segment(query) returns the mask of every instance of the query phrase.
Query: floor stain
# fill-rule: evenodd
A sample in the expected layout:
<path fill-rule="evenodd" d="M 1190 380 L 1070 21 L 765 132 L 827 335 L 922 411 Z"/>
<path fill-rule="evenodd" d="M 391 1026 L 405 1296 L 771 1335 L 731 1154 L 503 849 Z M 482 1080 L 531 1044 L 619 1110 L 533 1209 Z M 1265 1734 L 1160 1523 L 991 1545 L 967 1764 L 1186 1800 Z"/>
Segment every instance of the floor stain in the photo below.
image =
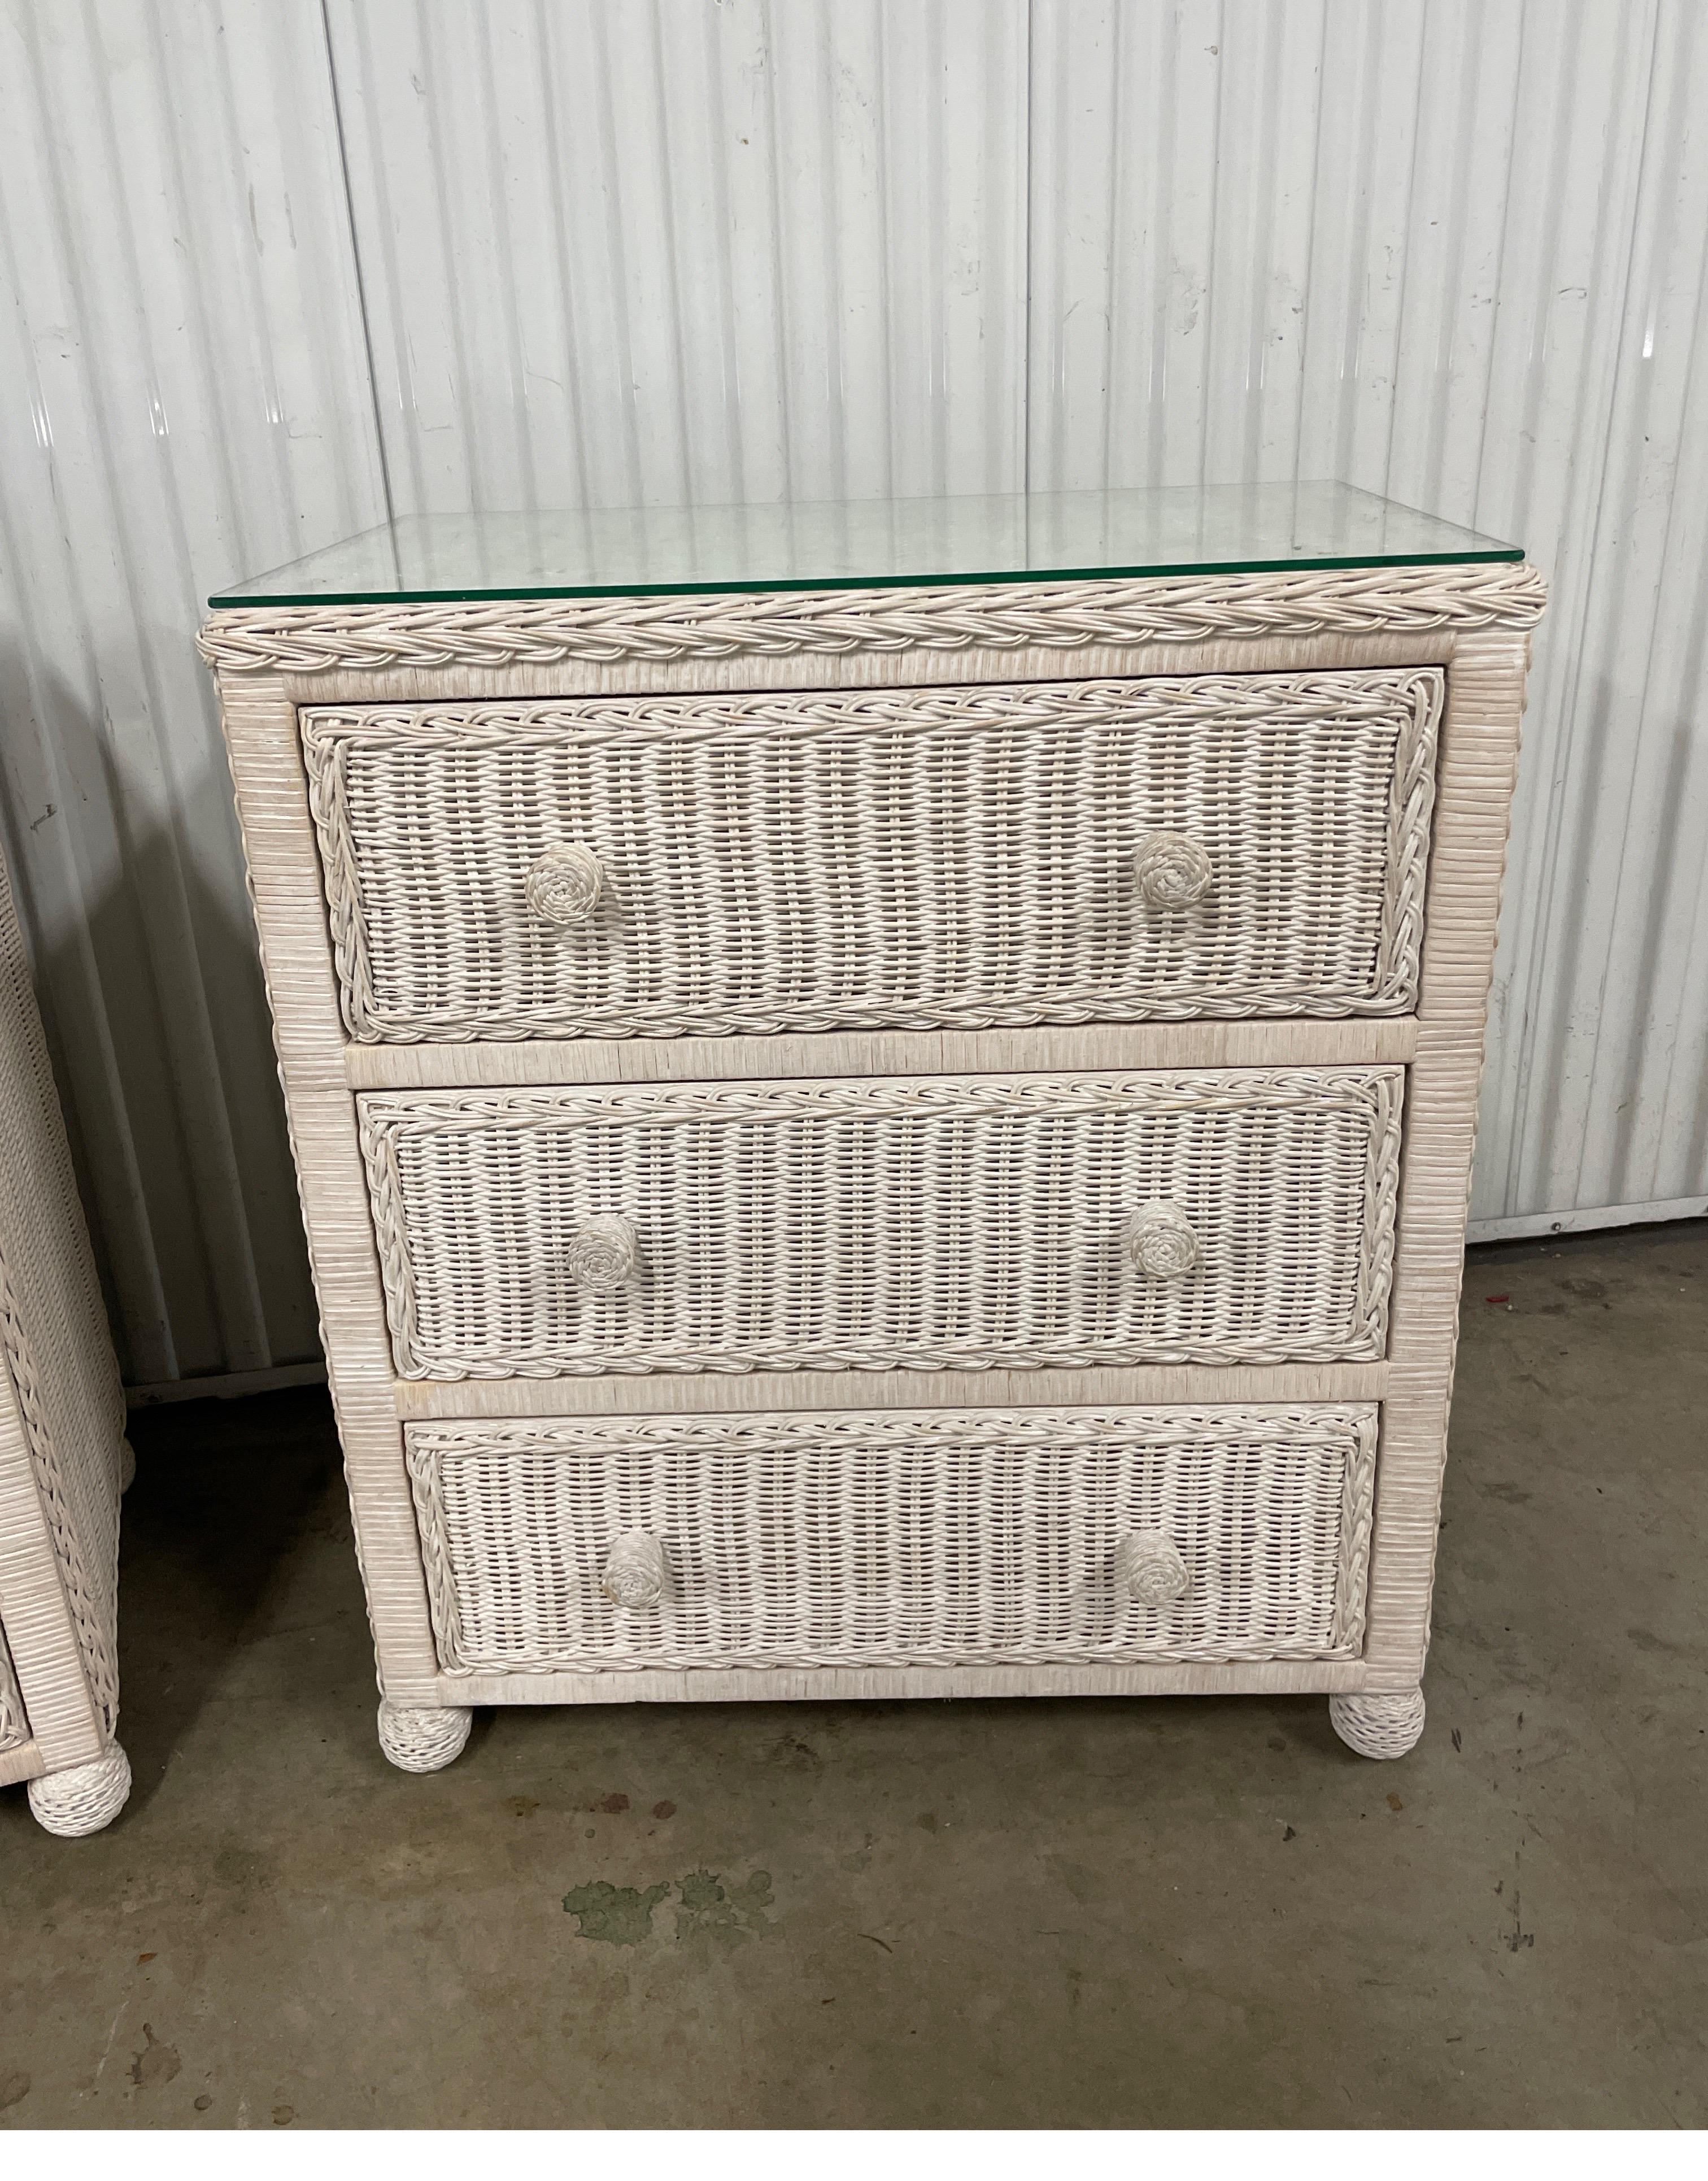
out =
<path fill-rule="evenodd" d="M 653 1912 L 671 1891 L 669 1883 L 656 1884 L 643 1891 L 631 1887 L 620 1888 L 605 1880 L 595 1880 L 565 1893 L 562 1908 L 578 1919 L 577 1936 L 619 1946 L 634 1946 L 652 1935 Z"/>
<path fill-rule="evenodd" d="M 0 2077 L 0 2111 L 21 2102 L 29 2093 L 32 2079 L 27 2072 L 16 2071 Z"/>
<path fill-rule="evenodd" d="M 719 1874 L 701 1870 L 686 1875 L 680 1882 L 680 1903 L 676 1923 L 677 1941 L 702 1934 L 726 1945 L 738 1945 L 771 1928 L 771 1920 L 764 1913 L 774 1901 L 769 1872 L 754 1870 L 744 1882 L 725 1882 Z"/>
<path fill-rule="evenodd" d="M 758 1869 L 737 1882 L 704 1869 L 642 1889 L 618 1887 L 606 1880 L 592 1880 L 564 1895 L 562 1908 L 577 1919 L 577 1935 L 595 1941 L 631 1946 L 654 1935 L 653 1911 L 673 1894 L 677 1903 L 674 1936 L 677 1941 L 703 1936 L 725 1945 L 738 1945 L 774 1927 L 767 1912 L 774 1901 L 769 1873 Z"/>
<path fill-rule="evenodd" d="M 162 2085 L 175 2078 L 181 2070 L 181 2060 L 176 2046 L 157 2040 L 149 2023 L 141 2024 L 146 2045 L 134 2055 L 129 2074 L 133 2083 L 144 2089 Z"/>

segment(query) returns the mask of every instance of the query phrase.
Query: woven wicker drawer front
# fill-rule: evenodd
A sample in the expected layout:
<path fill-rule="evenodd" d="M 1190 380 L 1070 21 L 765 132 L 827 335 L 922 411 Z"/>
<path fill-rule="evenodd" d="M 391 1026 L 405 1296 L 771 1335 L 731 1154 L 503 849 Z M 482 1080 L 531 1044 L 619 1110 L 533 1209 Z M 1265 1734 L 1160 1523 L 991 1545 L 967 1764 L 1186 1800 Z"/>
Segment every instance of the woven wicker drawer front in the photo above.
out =
<path fill-rule="evenodd" d="M 357 1041 L 743 1033 L 888 1026 L 921 1028 L 1258 1014 L 1396 1014 L 1414 1007 L 1442 672 L 1434 668 L 884 691 L 305 710 L 300 717 L 348 1031 Z"/>
<path fill-rule="evenodd" d="M 371 1094 L 358 1100 L 398 1369 L 411 1378 L 772 1368 L 975 1368 L 1193 1360 L 1310 1361 L 1376 1357 L 1383 1350 L 1392 1251 L 1403 1070 L 1368 1067 L 617 1087 L 544 1091 Z"/>
<path fill-rule="evenodd" d="M 1022 1663 L 1137 1659 L 1350 1658 L 1361 1646 L 1376 1428 L 1373 1405 L 1045 1411 L 420 1424 L 408 1427 L 408 1452 L 437 1643 L 449 1670 Z M 650 1598 L 620 1605 L 609 1595 L 614 1553 L 639 1543 L 656 1554 L 662 1581 Z M 1125 1578 L 1134 1544 L 1171 1560 L 1175 1594 L 1150 1604 Z"/>

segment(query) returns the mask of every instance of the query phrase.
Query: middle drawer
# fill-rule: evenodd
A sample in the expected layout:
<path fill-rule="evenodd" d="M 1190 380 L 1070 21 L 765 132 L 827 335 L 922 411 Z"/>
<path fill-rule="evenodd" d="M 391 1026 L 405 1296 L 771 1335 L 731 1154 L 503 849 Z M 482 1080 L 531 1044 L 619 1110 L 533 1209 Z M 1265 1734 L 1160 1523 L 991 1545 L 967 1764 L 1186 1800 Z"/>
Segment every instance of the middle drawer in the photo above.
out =
<path fill-rule="evenodd" d="M 1392 1258 L 1404 1070 L 1397 1067 L 1341 1067 L 366 1094 L 357 1100 L 397 1370 L 410 1379 L 796 1369 L 1003 1369 L 1189 1361 L 1373 1360 L 1383 1354 Z"/>

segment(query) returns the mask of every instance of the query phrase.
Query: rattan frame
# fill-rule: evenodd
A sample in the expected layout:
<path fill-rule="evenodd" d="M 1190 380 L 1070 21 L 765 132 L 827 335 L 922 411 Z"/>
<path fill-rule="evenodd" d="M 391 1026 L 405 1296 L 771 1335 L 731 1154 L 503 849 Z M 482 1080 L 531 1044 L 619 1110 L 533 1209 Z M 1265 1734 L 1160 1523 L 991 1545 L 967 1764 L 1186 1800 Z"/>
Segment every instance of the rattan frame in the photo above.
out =
<path fill-rule="evenodd" d="M 1527 566 L 1474 566 L 854 594 L 222 611 L 202 637 L 221 695 L 384 1698 L 396 1717 L 452 1711 L 425 1763 L 455 1753 L 471 1703 L 745 1698 L 1314 1690 L 1362 1698 L 1336 1718 L 1354 1744 L 1369 1719 L 1411 1715 L 1426 1648 L 1479 1073 L 1531 631 L 1544 603 L 1542 578 Z M 718 690 L 802 689 L 1430 665 L 1447 669 L 1416 1019 L 1155 1024 L 984 1031 L 802 1033 L 756 1038 L 355 1049 L 346 1046 L 295 708 Z M 355 1089 L 873 1073 L 918 1068 L 1249 1066 L 1393 1060 L 1409 1066 L 1388 1354 L 1380 1363 L 892 1374 L 860 1380 L 858 1405 L 835 1374 L 427 1386 L 397 1382 L 354 1108 Z M 1370 1400 L 1384 1403 L 1364 1652 L 1352 1661 L 448 1676 L 436 1658 L 401 1431 L 404 1418 L 985 1403 Z"/>

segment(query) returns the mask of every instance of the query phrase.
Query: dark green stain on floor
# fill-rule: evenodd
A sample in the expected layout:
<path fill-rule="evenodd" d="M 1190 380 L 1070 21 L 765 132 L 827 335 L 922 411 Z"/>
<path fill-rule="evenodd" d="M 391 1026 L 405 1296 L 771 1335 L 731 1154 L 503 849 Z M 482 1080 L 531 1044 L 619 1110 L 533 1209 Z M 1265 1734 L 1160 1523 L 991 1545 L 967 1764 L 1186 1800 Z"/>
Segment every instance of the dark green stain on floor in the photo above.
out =
<path fill-rule="evenodd" d="M 643 1891 L 632 1887 L 619 1887 L 605 1880 L 592 1880 L 565 1894 L 562 1908 L 577 1919 L 578 1935 L 589 1940 L 618 1946 L 634 1946 L 652 1935 L 653 1911 L 671 1891 L 668 1884 L 654 1884 Z"/>
<path fill-rule="evenodd" d="M 769 1872 L 755 1871 L 743 1880 L 727 1882 L 718 1874 L 702 1869 L 645 1888 L 620 1887 L 603 1879 L 585 1883 L 564 1895 L 563 1909 L 576 1919 L 576 1935 L 594 1941 L 624 1946 L 635 1946 L 656 1935 L 653 1913 L 660 1903 L 674 1897 L 676 1906 L 673 1937 L 677 1942 L 702 1937 L 726 1945 L 740 1944 L 776 1928 L 766 1913 L 774 1901 Z"/>

